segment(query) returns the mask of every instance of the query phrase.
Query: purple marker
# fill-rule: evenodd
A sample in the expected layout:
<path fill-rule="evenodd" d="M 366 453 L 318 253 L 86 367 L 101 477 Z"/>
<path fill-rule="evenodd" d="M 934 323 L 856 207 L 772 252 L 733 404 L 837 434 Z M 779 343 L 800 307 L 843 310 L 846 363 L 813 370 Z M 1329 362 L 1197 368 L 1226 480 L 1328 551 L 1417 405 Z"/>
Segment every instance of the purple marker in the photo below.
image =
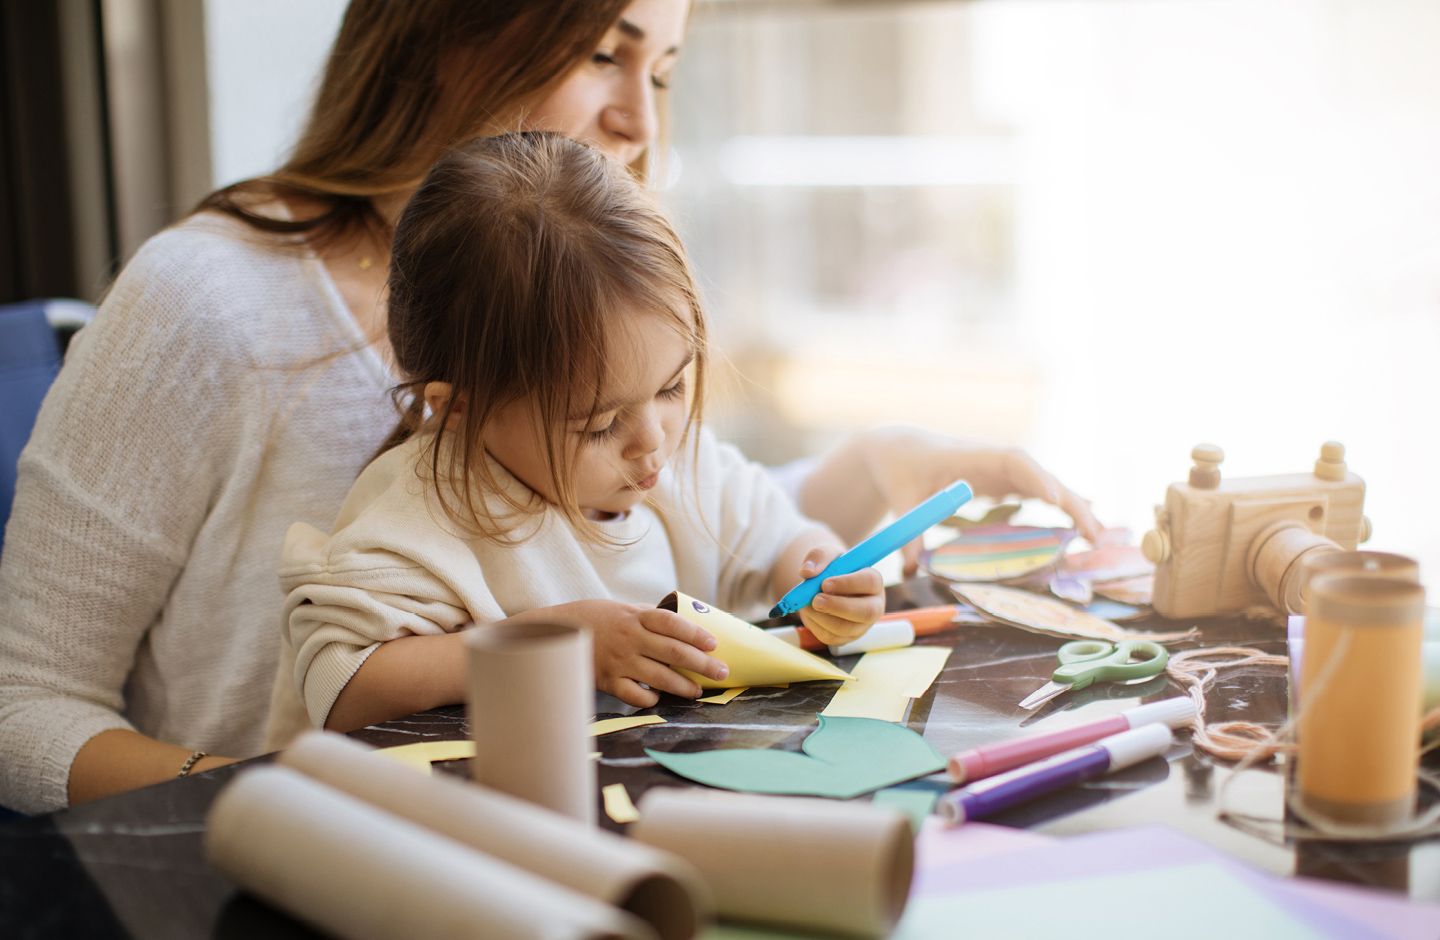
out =
<path fill-rule="evenodd" d="M 981 780 L 946 794 L 938 803 L 937 812 L 947 825 L 954 826 L 969 820 L 987 817 L 1018 804 L 1081 781 L 1125 768 L 1165 753 L 1172 743 L 1171 731 L 1167 725 L 1158 723 L 1147 725 L 1104 738 L 1093 744 L 1073 749 L 1001 774 Z"/>

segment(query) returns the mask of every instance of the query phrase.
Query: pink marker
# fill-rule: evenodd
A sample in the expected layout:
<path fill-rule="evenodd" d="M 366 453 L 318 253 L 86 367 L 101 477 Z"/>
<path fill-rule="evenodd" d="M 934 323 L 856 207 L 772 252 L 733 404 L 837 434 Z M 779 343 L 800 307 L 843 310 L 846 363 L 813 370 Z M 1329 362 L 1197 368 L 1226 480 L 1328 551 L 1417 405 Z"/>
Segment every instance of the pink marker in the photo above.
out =
<path fill-rule="evenodd" d="M 1187 725 L 1194 719 L 1196 712 L 1193 700 L 1185 695 L 1139 706 L 1110 717 L 1072 727 L 967 749 L 952 756 L 948 762 L 949 776 L 958 784 L 987 777 L 1129 730 L 1149 724 L 1164 723 L 1174 730 Z"/>

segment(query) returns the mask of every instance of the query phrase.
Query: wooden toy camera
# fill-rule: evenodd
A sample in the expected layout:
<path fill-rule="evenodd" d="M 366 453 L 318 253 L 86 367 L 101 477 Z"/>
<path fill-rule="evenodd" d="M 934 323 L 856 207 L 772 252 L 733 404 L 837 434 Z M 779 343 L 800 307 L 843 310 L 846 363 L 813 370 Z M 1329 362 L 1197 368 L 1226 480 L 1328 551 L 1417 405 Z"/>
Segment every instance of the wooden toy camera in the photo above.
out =
<path fill-rule="evenodd" d="M 1169 486 L 1164 505 L 1156 507 L 1156 526 L 1141 542 L 1145 557 L 1156 565 L 1152 605 L 1160 615 L 1174 619 L 1213 616 L 1269 602 L 1284 613 L 1298 613 L 1301 604 L 1299 573 L 1304 558 L 1312 553 L 1354 549 L 1369 538 L 1371 526 L 1362 513 L 1365 482 L 1346 468 L 1343 445 L 1327 441 L 1312 473 L 1221 480 L 1220 467 L 1224 454 L 1218 446 L 1201 443 L 1190 452 L 1194 463 L 1187 482 Z"/>

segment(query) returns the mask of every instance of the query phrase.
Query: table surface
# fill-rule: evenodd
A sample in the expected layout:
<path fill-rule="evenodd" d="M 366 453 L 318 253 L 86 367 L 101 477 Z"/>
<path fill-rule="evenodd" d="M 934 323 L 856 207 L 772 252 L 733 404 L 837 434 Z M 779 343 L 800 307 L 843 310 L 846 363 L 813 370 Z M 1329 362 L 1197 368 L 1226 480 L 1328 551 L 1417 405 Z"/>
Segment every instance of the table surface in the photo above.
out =
<path fill-rule="evenodd" d="M 275 938 L 319 936 L 238 891 L 203 861 L 201 842 L 205 813 L 218 791 L 244 763 L 0 827 L 0 936 L 11 938 Z M 1284 775 L 1270 768 L 1233 777 L 1228 765 L 1192 751 L 1183 733 L 1168 755 L 1026 804 L 990 821 L 1055 834 L 1069 834 L 1148 823 L 1165 823 L 1272 872 L 1309 874 L 1388 887 L 1418 897 L 1440 900 L 1440 841 L 1354 844 L 1287 843 L 1278 824 L 1242 830 L 1216 817 L 1223 790 L 1226 808 L 1277 821 L 1283 816 Z M 1015 704 L 1048 680 L 1060 640 L 1004 626 L 973 626 L 921 640 L 924 645 L 952 645 L 956 651 L 932 689 L 914 704 L 906 723 L 942 753 L 1015 736 L 1022 731 L 1056 728 L 1112 714 L 1135 704 L 1177 694 L 1163 676 L 1130 686 L 1104 684 L 1062 696 L 1031 715 Z M 634 800 L 652 785 L 687 785 L 645 756 L 644 748 L 681 751 L 734 747 L 798 748 L 839 683 L 815 681 L 790 688 L 753 690 L 724 707 L 667 697 L 652 710 L 667 722 L 598 737 L 600 785 L 623 782 Z M 1209 720 L 1245 719 L 1275 725 L 1285 719 L 1288 681 L 1282 670 L 1270 667 L 1238 670 L 1224 676 L 1208 696 Z M 463 709 L 456 705 L 355 732 L 355 737 L 380 746 L 466 737 Z M 1242 644 L 1284 654 L 1284 628 L 1272 621 L 1202 620 L 1199 641 L 1177 646 Z M 889 589 L 891 610 L 946 602 L 932 583 L 919 579 Z M 601 694 L 596 707 L 601 715 L 639 712 Z M 847 671 L 859 657 L 838 660 Z M 443 768 L 463 773 L 464 761 Z"/>

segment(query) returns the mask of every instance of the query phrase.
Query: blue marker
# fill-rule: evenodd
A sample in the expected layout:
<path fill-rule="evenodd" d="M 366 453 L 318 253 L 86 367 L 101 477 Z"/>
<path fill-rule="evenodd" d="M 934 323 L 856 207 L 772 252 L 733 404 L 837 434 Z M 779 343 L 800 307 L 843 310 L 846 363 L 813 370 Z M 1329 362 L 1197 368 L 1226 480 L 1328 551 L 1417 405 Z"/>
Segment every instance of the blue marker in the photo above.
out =
<path fill-rule="evenodd" d="M 973 494 L 967 482 L 959 480 L 934 495 L 883 529 L 834 559 L 817 575 L 800 583 L 786 593 L 770 612 L 770 618 L 779 617 L 807 607 L 820 592 L 820 586 L 826 578 L 853 573 L 874 564 L 923 534 L 926 530 L 950 517 L 961 506 L 970 500 Z"/>

